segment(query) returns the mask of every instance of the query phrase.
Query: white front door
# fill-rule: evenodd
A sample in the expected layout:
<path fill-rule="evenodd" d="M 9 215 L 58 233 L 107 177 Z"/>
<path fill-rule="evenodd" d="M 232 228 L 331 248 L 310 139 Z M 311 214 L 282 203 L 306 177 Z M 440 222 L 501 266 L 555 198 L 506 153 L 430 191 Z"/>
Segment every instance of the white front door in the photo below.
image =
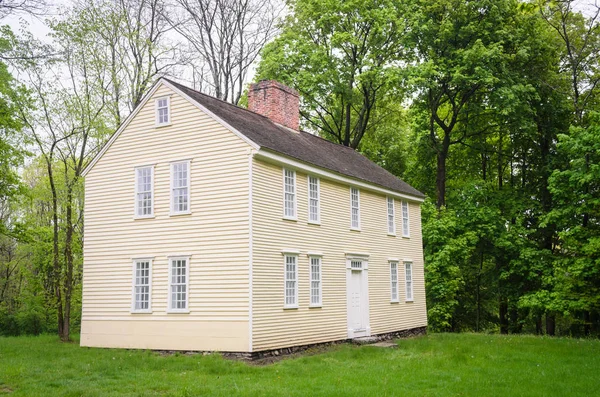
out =
<path fill-rule="evenodd" d="M 347 269 L 347 284 L 348 328 L 348 337 L 352 338 L 370 335 L 369 320 L 367 272 L 361 263 L 361 268 L 357 269 L 356 265 Z"/>

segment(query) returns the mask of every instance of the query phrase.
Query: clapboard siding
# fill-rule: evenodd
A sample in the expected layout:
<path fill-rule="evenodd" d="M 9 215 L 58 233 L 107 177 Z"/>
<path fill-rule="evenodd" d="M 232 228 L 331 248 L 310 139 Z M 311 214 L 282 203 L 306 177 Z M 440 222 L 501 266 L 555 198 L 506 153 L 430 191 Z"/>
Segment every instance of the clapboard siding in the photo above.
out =
<path fill-rule="evenodd" d="M 346 252 L 365 252 L 370 254 L 368 275 L 371 334 L 376 334 L 418 327 L 426 325 L 426 315 L 419 203 L 410 203 L 410 238 L 401 238 L 401 221 L 400 202 L 396 201 L 396 213 L 397 237 L 387 235 L 387 204 L 385 196 L 364 190 L 360 190 L 361 231 L 350 231 L 350 187 L 321 178 L 321 225 L 308 224 L 308 198 L 307 175 L 299 171 L 296 175 L 298 221 L 282 220 L 283 192 L 282 167 L 254 159 L 253 170 L 253 244 L 252 347 L 256 351 L 342 339 L 347 337 L 346 276 Z M 284 309 L 284 267 L 282 249 L 295 249 L 301 252 L 298 259 L 299 271 L 299 309 Z M 390 270 L 388 261 L 389 257 L 413 260 L 414 302 L 404 302 L 404 265 L 399 263 L 400 303 L 390 303 Z M 309 308 L 309 251 L 322 252 L 322 308 Z"/>
<path fill-rule="evenodd" d="M 164 85 L 154 93 L 153 98 L 170 95 L 172 125 L 156 128 L 154 124 L 154 100 L 150 99 L 86 176 L 82 333 L 81 344 L 87 346 L 123 347 L 162 349 L 243 351 L 249 350 L 249 291 L 248 287 L 249 231 L 248 199 L 249 195 L 249 145 Z M 168 255 L 191 255 L 189 277 L 189 314 L 167 314 Z M 153 256 L 152 314 L 131 314 L 132 276 L 132 257 Z M 169 217 L 170 197 L 170 161 L 191 160 L 191 215 Z M 134 219 L 134 167 L 154 164 L 154 219 Z"/>

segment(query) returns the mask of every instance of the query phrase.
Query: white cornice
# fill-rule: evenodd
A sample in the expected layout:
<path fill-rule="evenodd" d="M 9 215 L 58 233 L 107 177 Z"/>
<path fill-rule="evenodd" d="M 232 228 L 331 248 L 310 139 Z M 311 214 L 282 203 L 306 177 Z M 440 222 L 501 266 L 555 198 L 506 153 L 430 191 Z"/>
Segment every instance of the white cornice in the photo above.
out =
<path fill-rule="evenodd" d="M 328 170 L 321 168 L 269 151 L 261 149 L 254 155 L 259 159 L 279 165 L 283 165 L 331 180 L 352 186 L 397 198 L 419 203 L 423 203 L 424 199 L 390 190 L 362 180 L 350 177 Z"/>

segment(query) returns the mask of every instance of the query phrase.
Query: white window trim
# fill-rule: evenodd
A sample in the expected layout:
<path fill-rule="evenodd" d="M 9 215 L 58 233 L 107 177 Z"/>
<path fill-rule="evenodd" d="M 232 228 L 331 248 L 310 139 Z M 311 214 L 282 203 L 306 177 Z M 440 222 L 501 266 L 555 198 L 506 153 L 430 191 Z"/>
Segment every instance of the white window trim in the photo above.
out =
<path fill-rule="evenodd" d="M 396 220 L 395 199 L 392 197 L 387 195 L 386 200 L 386 222 L 387 234 L 390 236 L 396 236 Z M 389 207 L 389 200 L 391 200 L 392 206 L 392 223 L 393 229 L 394 230 L 390 231 L 389 216 L 390 218 Z"/>
<path fill-rule="evenodd" d="M 313 253 L 312 254 L 308 253 L 309 263 L 309 308 L 320 308 L 323 306 L 322 301 L 323 297 L 322 296 L 322 274 L 323 268 L 322 259 L 322 255 L 317 254 Z M 313 277 L 312 260 L 317 258 L 319 261 L 319 303 L 312 303 L 312 285 Z"/>
<path fill-rule="evenodd" d="M 296 171 L 288 168 L 283 167 L 282 171 L 283 179 L 283 219 L 297 221 L 298 216 L 297 205 L 297 198 L 298 194 L 297 185 L 297 175 Z M 294 209 L 294 216 L 288 216 L 285 211 L 286 209 L 285 205 L 286 195 L 285 187 L 286 185 L 285 175 L 286 171 L 292 172 L 294 176 L 294 203 L 293 201 Z"/>
<path fill-rule="evenodd" d="M 405 289 L 405 302 L 414 302 L 414 288 L 413 267 L 413 263 L 414 262 L 405 260 L 403 263 L 404 263 L 404 267 Z M 408 283 L 406 277 L 406 265 L 410 263 L 410 273 L 411 277 L 410 290 L 408 287 Z M 409 296 L 409 290 L 410 292 L 410 299 Z"/>
<path fill-rule="evenodd" d="M 320 178 L 312 175 L 307 175 L 307 179 L 308 201 L 308 223 L 310 224 L 321 225 L 321 213 L 320 208 L 321 208 L 320 185 Z M 310 214 L 311 202 L 310 178 L 316 179 L 317 185 L 317 220 L 311 220 Z"/>
<path fill-rule="evenodd" d="M 283 267 L 284 275 L 283 280 L 284 280 L 283 284 L 284 300 L 284 309 L 299 309 L 299 304 L 298 300 L 299 296 L 299 288 L 298 286 L 299 282 L 298 278 L 299 272 L 298 270 L 299 266 L 299 254 L 288 252 L 284 252 L 283 255 Z M 286 300 L 287 264 L 287 257 L 296 257 L 295 266 L 295 291 L 294 289 L 295 297 L 295 304 L 287 304 Z"/>
<path fill-rule="evenodd" d="M 131 268 L 132 272 L 131 289 L 131 308 L 130 313 L 137 314 L 152 313 L 152 263 L 155 257 L 142 257 L 138 258 L 132 258 L 132 264 Z M 135 309 L 135 276 L 136 266 L 137 262 L 149 262 L 148 271 L 148 309 Z"/>
<path fill-rule="evenodd" d="M 135 182 L 134 193 L 134 219 L 138 219 L 153 218 L 155 217 L 154 212 L 154 200 L 155 196 L 154 187 L 154 177 L 155 173 L 154 170 L 155 166 L 153 165 L 148 165 L 138 166 L 134 167 L 134 171 L 135 175 L 134 178 Z M 143 215 L 138 215 L 138 169 L 142 169 L 145 168 L 151 168 L 151 214 Z"/>
<path fill-rule="evenodd" d="M 169 191 L 170 199 L 170 207 L 169 216 L 187 215 L 191 214 L 191 162 L 189 159 L 187 160 L 174 161 L 170 162 L 170 193 Z M 174 205 L 173 198 L 173 193 L 174 185 L 173 187 L 174 175 L 173 176 L 174 169 L 174 165 L 185 163 L 187 164 L 187 173 L 188 179 L 187 183 L 188 195 L 188 206 L 187 211 L 174 211 L 173 206 Z"/>
<path fill-rule="evenodd" d="M 402 237 L 405 238 L 410 238 L 410 212 L 409 207 L 410 209 L 409 203 L 406 201 L 402 201 L 401 204 L 401 209 L 402 229 Z M 404 226 L 404 212 L 403 209 L 405 204 L 407 209 L 406 214 L 407 229 L 407 233 L 405 233 Z"/>
<path fill-rule="evenodd" d="M 164 97 L 159 97 L 155 99 L 155 126 L 158 127 L 168 126 L 172 124 L 172 116 L 170 104 L 170 96 L 162 96 Z M 158 106 L 159 100 L 164 100 L 162 99 L 166 99 L 167 101 L 168 123 L 160 123 L 159 121 L 159 117 Z"/>
<path fill-rule="evenodd" d="M 396 260 L 389 260 L 388 265 L 389 263 L 390 275 L 390 302 L 393 303 L 399 303 L 400 299 L 399 282 L 400 284 L 399 273 L 399 264 L 400 262 Z M 395 264 L 396 282 L 396 297 L 395 300 L 393 296 L 394 294 L 394 290 L 392 278 L 392 264 Z"/>
<path fill-rule="evenodd" d="M 191 256 L 183 256 L 168 256 L 168 292 L 167 313 L 178 313 L 183 314 L 190 313 L 189 306 L 190 285 L 189 274 L 191 260 Z M 186 309 L 171 309 L 172 299 L 171 287 L 172 281 L 172 261 L 184 259 L 186 260 L 186 275 L 185 273 L 186 281 Z"/>
<path fill-rule="evenodd" d="M 350 230 L 359 231 L 361 230 L 361 215 L 360 194 L 360 188 L 350 186 L 350 205 L 351 203 L 350 209 L 351 207 L 350 216 L 350 222 L 351 220 Z M 358 226 L 356 227 L 353 226 L 352 217 L 353 204 L 352 199 L 352 189 L 356 189 L 357 193 L 358 209 Z"/>

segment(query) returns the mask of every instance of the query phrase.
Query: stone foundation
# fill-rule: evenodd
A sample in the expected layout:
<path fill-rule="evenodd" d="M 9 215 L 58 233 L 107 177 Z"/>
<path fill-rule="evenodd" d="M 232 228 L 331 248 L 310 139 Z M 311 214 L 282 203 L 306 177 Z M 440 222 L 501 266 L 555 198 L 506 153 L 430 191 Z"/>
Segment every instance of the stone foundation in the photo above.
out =
<path fill-rule="evenodd" d="M 319 343 L 268 350 L 256 352 L 224 352 L 220 353 L 224 358 L 254 362 L 259 362 L 267 363 L 276 361 L 283 358 L 301 353 L 320 353 L 329 347 L 353 341 L 352 339 L 344 339 L 335 341 Z M 374 335 L 369 336 L 369 342 L 376 342 L 402 338 L 406 338 L 424 335 L 427 333 L 427 326 Z M 219 352 L 177 351 L 164 351 L 158 351 L 159 354 L 175 354 L 196 355 L 194 354 L 208 355 Z"/>
<path fill-rule="evenodd" d="M 227 358 L 244 360 L 249 361 L 263 361 L 268 360 L 275 361 L 279 358 L 305 352 L 310 353 L 313 351 L 317 353 L 328 347 L 352 341 L 352 339 L 341 340 L 305 345 L 282 348 L 249 353 L 222 353 L 223 357 Z M 394 339 L 414 337 L 427 334 L 427 326 L 380 334 L 371 336 L 374 342 L 385 341 Z"/>

